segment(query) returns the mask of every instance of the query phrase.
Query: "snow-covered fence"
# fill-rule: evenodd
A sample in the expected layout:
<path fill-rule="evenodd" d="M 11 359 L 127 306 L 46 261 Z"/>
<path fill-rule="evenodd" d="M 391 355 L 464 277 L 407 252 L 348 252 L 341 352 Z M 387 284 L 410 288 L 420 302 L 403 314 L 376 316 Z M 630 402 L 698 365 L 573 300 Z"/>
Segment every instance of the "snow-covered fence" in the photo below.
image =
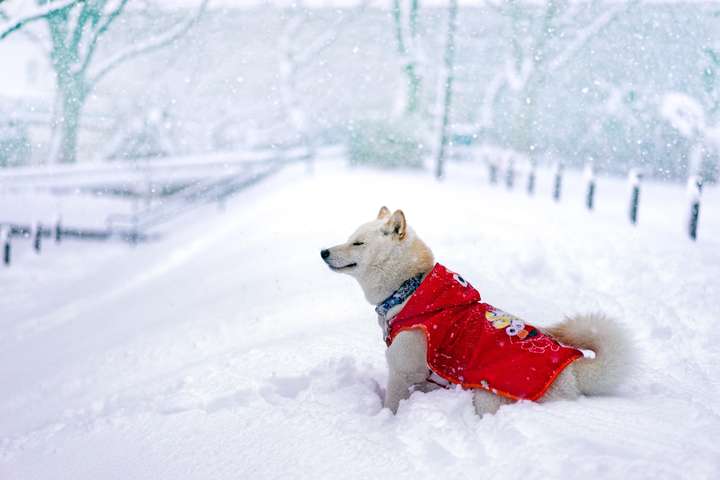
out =
<path fill-rule="evenodd" d="M 495 161 L 490 160 L 489 162 L 488 160 L 489 179 L 489 183 L 491 184 L 495 184 L 497 183 L 498 175 L 498 167 Z"/>
<path fill-rule="evenodd" d="M 46 230 L 43 227 L 41 222 L 36 222 L 33 237 L 33 248 L 36 253 L 40 253 L 42 248 L 42 239 Z"/>
<path fill-rule="evenodd" d="M 2 244 L 3 254 L 3 260 L 5 265 L 9 265 L 10 261 L 10 236 L 9 227 L 0 224 L 0 244 Z"/>
<path fill-rule="evenodd" d="M 556 202 L 560 201 L 562 190 L 562 179 L 564 167 L 562 163 L 558 162 L 556 165 L 554 175 L 553 198 Z"/>
<path fill-rule="evenodd" d="M 536 175 L 536 171 L 535 164 L 531 162 L 528 173 L 527 186 L 527 191 L 528 195 L 533 195 L 535 190 Z"/>
<path fill-rule="evenodd" d="M 195 182 L 199 179 L 223 178 L 246 169 L 251 169 L 260 164 L 288 162 L 306 158 L 307 150 L 302 148 L 280 152 L 276 150 L 239 152 L 180 157 L 169 159 L 154 159 L 123 162 L 92 164 L 56 165 L 11 168 L 0 170 L 0 190 L 9 191 L 34 190 L 49 191 L 53 193 L 99 192 L 131 196 L 145 196 L 151 191 L 158 193 L 166 192 L 172 194 L 180 187 L 184 187 Z"/>
<path fill-rule="evenodd" d="M 100 241 L 117 240 L 134 243 L 149 240 L 151 236 L 136 231 L 113 228 L 101 229 L 88 229 L 73 227 L 66 227 L 58 220 L 53 228 L 44 228 L 39 222 L 35 226 L 11 223 L 0 223 L 0 242 L 3 252 L 3 263 L 7 266 L 11 265 L 12 255 L 12 238 L 28 239 L 32 238 L 34 252 L 41 253 L 42 238 L 54 238 L 56 243 L 60 243 L 65 238 Z"/>
<path fill-rule="evenodd" d="M 697 232 L 700 207 L 700 201 L 702 190 L 702 179 L 698 176 L 691 176 L 688 181 L 688 191 L 690 203 L 690 206 L 688 222 L 688 234 L 694 242 L 697 238 Z"/>
<path fill-rule="evenodd" d="M 6 223 L 0 223 L 0 244 L 2 244 L 3 262 L 6 266 L 10 265 L 12 256 L 12 237 L 17 236 L 27 238 L 29 237 L 32 230 L 31 227 L 21 225 Z"/>
<path fill-rule="evenodd" d="M 631 193 L 629 211 L 629 217 L 630 221 L 633 225 L 637 224 L 638 218 L 638 213 L 640 190 L 640 185 L 642 177 L 642 173 L 636 169 L 631 169 L 628 176 L 631 189 Z"/>
<path fill-rule="evenodd" d="M 314 154 L 318 158 L 325 156 L 335 156 L 339 154 L 336 148 L 328 147 L 311 151 L 303 149 L 295 149 L 284 152 L 276 153 L 274 157 L 265 158 L 254 161 L 246 161 L 234 168 L 225 170 L 225 175 L 200 180 L 168 197 L 161 202 L 131 214 L 120 214 L 110 215 L 107 219 L 108 228 L 119 226 L 134 231 L 147 231 L 164 223 L 189 210 L 204 204 L 215 202 L 222 209 L 227 198 L 273 174 L 288 164 L 306 161 L 308 155 Z"/>
<path fill-rule="evenodd" d="M 508 190 L 512 190 L 514 185 L 515 173 L 515 168 L 514 161 L 511 157 L 507 161 L 507 165 L 505 179 L 506 186 Z"/>
<path fill-rule="evenodd" d="M 513 156 L 512 152 L 500 149 L 495 150 L 487 147 L 481 149 L 477 159 L 488 168 L 488 178 L 491 185 L 498 184 L 501 173 L 503 181 L 508 190 L 512 190 L 515 183 L 522 181 L 523 175 L 526 182 L 526 191 L 529 196 L 533 195 L 537 188 L 538 178 L 538 165 L 537 160 L 527 159 L 527 165 L 522 168 L 518 167 L 518 156 Z M 587 163 L 581 176 L 568 176 L 568 180 L 564 180 L 564 164 L 560 161 L 552 165 L 545 173 L 549 174 L 551 183 L 550 189 L 553 200 L 558 203 L 563 195 L 563 181 L 571 182 L 567 188 L 571 192 L 583 191 L 582 202 L 588 211 L 595 211 L 597 192 L 598 179 L 593 162 Z M 703 178 L 699 175 L 691 175 L 688 179 L 687 186 L 688 204 L 686 212 L 678 222 L 691 240 L 697 241 L 700 208 L 703 185 Z M 629 196 L 626 213 L 631 224 L 637 225 L 639 218 L 639 210 L 640 196 L 644 174 L 643 170 L 639 168 L 633 168 L 628 171 L 627 180 L 629 188 Z M 504 170 L 500 173 L 500 165 Z"/>
<path fill-rule="evenodd" d="M 227 198 L 271 175 L 290 163 L 305 161 L 309 153 L 305 148 L 272 153 L 256 152 L 254 158 L 239 153 L 233 158 L 206 158 L 196 161 L 154 162 L 145 164 L 144 168 L 122 165 L 73 166 L 69 169 L 53 167 L 49 169 L 18 169 L 14 171 L 0 172 L 0 187 L 7 192 L 38 189 L 54 193 L 115 190 L 120 191 L 136 189 L 138 184 L 145 185 L 151 178 L 154 185 L 183 185 L 153 204 L 148 201 L 146 207 L 129 214 L 108 214 L 105 228 L 93 229 L 65 226 L 59 216 L 54 222 L 20 224 L 0 221 L 1 242 L 4 247 L 6 264 L 10 264 L 13 238 L 32 239 L 34 251 L 41 253 L 43 238 L 53 238 L 58 245 L 65 239 L 100 241 L 118 240 L 132 244 L 157 238 L 159 234 L 152 229 L 198 206 L 213 202 L 221 206 Z M 338 156 L 337 148 L 324 148 L 314 153 L 323 155 Z M 130 195 L 137 205 L 139 195 Z"/>
<path fill-rule="evenodd" d="M 588 164 L 585 170 L 585 177 L 587 182 L 586 199 L 586 206 L 588 210 L 593 210 L 594 206 L 594 202 L 596 182 L 595 178 L 594 169 L 592 165 Z"/>
<path fill-rule="evenodd" d="M 115 214 L 108 216 L 107 221 L 108 228 L 120 227 L 137 232 L 145 231 L 166 222 L 191 209 L 207 203 L 217 202 L 221 208 L 226 198 L 256 183 L 274 173 L 283 166 L 283 162 L 256 163 L 253 168 L 231 174 L 217 179 L 213 178 L 208 180 L 200 181 L 178 192 L 164 201 L 140 211 L 129 214 Z"/>

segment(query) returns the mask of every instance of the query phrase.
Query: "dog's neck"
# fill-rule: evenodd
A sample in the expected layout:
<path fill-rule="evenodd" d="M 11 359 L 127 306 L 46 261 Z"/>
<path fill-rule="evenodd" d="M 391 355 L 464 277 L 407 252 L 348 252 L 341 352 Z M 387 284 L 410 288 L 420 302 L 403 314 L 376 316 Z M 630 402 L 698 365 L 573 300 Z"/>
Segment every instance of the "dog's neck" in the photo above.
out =
<path fill-rule="evenodd" d="M 372 305 L 378 305 L 389 297 L 400 288 L 403 283 L 419 274 L 423 274 L 431 271 L 435 263 L 432 252 L 411 230 L 402 251 L 393 252 L 390 259 L 383 259 L 382 268 L 371 268 L 363 280 L 359 282 L 364 292 L 366 298 Z"/>
<path fill-rule="evenodd" d="M 387 320 L 389 318 L 389 314 L 395 307 L 403 305 L 418 288 L 424 277 L 427 272 L 422 272 L 407 280 L 394 292 L 382 302 L 377 305 L 375 309 L 377 314 Z"/>
<path fill-rule="evenodd" d="M 382 302 L 376 306 L 375 310 L 378 316 L 378 323 L 383 332 L 383 338 L 387 340 L 393 318 L 401 311 L 423 281 L 428 272 L 423 272 L 407 280 L 392 294 Z"/>

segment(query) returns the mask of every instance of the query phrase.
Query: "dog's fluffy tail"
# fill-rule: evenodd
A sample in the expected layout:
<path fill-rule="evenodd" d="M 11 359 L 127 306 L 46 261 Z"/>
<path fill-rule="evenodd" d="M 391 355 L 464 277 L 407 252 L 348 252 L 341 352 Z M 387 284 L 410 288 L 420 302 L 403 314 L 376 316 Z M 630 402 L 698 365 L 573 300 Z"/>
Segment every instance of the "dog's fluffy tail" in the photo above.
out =
<path fill-rule="evenodd" d="M 603 395 L 613 392 L 625 379 L 631 368 L 633 360 L 633 354 L 630 338 L 625 329 L 617 322 L 601 313 L 586 314 L 566 318 L 562 323 L 547 329 L 547 333 L 554 337 L 563 344 L 594 352 L 595 358 L 580 358 L 572 364 L 579 390 L 585 395 Z"/>

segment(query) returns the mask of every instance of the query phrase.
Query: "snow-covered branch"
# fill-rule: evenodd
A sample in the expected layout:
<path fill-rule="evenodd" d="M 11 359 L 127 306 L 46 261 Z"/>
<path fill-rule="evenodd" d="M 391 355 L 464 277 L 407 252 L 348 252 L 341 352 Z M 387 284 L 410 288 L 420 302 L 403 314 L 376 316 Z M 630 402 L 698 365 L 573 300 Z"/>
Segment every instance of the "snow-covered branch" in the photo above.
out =
<path fill-rule="evenodd" d="M 512 90 L 517 91 L 523 90 L 530 79 L 540 68 L 541 63 L 548 66 L 542 69 L 546 74 L 562 67 L 585 47 L 589 42 L 593 38 L 609 25 L 621 14 L 640 1 L 635 0 L 625 4 L 610 3 L 606 10 L 599 14 L 586 26 L 578 29 L 577 25 L 578 5 L 571 3 L 564 10 L 558 9 L 554 2 L 547 2 L 540 27 L 536 31 L 535 37 L 521 39 L 528 44 L 522 45 L 519 37 L 522 30 L 513 32 L 513 40 L 514 60 L 508 60 L 505 68 L 508 85 Z M 545 55 L 545 46 L 553 37 L 564 38 L 568 35 L 558 35 L 562 31 L 577 29 L 573 39 L 564 46 L 554 58 L 548 59 Z M 517 5 L 513 4 L 504 14 L 513 16 L 513 26 L 516 30 L 520 21 L 520 12 Z"/>
<path fill-rule="evenodd" d="M 561 67 L 586 46 L 588 42 L 616 19 L 620 14 L 625 12 L 637 3 L 637 0 L 626 4 L 611 4 L 608 9 L 599 15 L 587 26 L 579 31 L 574 38 L 549 64 L 549 71 L 553 71 Z"/>
<path fill-rule="evenodd" d="M 5 13 L 3 16 L 8 18 L 0 25 L 0 41 L 12 33 L 35 21 L 43 19 L 59 11 L 70 8 L 79 3 L 82 3 L 86 0 L 58 0 L 34 7 L 32 10 L 12 16 Z"/>
<path fill-rule="evenodd" d="M 488 83 L 484 93 L 480 111 L 479 126 L 484 127 L 490 127 L 493 125 L 494 117 L 494 109 L 495 101 L 504 85 L 506 78 L 506 71 L 501 71 L 496 73 L 492 80 Z"/>
<path fill-rule="evenodd" d="M 93 57 L 95 51 L 97 47 L 98 41 L 103 34 L 106 33 L 110 26 L 120 15 L 124 10 L 129 0 L 119 0 L 116 5 L 105 14 L 103 20 L 96 29 L 91 38 L 87 43 L 84 53 L 80 58 L 82 58 L 82 64 L 79 68 L 84 71 L 89 65 Z"/>
<path fill-rule="evenodd" d="M 448 11 L 448 21 L 446 42 L 444 56 L 444 75 L 441 110 L 442 114 L 439 131 L 439 143 L 436 154 L 436 178 L 441 179 L 444 175 L 444 166 L 447 154 L 447 149 L 450 143 L 449 129 L 452 104 L 452 100 L 454 77 L 455 51 L 457 24 L 458 0 L 449 0 Z"/>
<path fill-rule="evenodd" d="M 304 47 L 300 53 L 293 55 L 293 62 L 299 67 L 304 65 L 311 61 L 320 53 L 332 45 L 337 39 L 342 31 L 343 27 L 357 18 L 365 9 L 370 1 L 364 0 L 355 8 L 349 12 L 344 12 L 339 19 L 335 21 L 333 25 L 329 27 L 325 33 L 321 35 L 308 45 Z"/>
<path fill-rule="evenodd" d="M 524 89 L 530 77 L 534 70 L 533 62 L 526 58 L 519 62 L 519 68 L 516 68 L 514 60 L 506 62 L 505 71 L 505 79 L 507 82 L 509 87 L 514 91 L 520 91 Z"/>
<path fill-rule="evenodd" d="M 720 149 L 720 124 L 714 125 L 706 118 L 706 112 L 701 103 L 696 99 L 684 93 L 672 92 L 665 95 L 660 104 L 660 115 L 685 137 L 691 139 L 699 139 Z"/>
<path fill-rule="evenodd" d="M 187 33 L 197 22 L 205 11 L 209 0 L 202 0 L 198 8 L 189 17 L 162 34 L 152 37 L 137 45 L 132 46 L 119 52 L 97 66 L 89 76 L 88 85 L 94 85 L 112 70 L 126 61 L 136 57 L 164 47 L 170 44 Z"/>

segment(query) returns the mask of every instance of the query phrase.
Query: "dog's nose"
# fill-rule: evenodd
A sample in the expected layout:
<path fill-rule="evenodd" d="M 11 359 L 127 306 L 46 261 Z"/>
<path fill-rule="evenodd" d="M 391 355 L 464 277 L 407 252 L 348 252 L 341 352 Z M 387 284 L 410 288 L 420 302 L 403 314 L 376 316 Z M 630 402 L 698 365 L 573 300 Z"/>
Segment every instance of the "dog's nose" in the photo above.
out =
<path fill-rule="evenodd" d="M 325 258 L 329 257 L 330 253 L 328 249 L 324 249 L 320 252 L 322 259 L 327 259 Z"/>

